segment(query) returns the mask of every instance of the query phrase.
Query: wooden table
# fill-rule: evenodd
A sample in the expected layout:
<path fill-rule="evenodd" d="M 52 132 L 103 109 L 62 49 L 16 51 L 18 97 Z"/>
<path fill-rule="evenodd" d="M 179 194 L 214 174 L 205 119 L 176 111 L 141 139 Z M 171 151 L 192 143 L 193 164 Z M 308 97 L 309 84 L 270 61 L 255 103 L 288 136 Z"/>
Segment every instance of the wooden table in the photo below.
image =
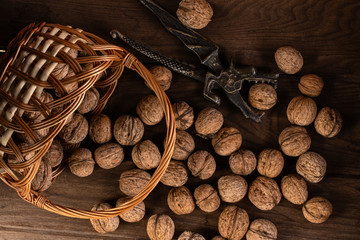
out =
<path fill-rule="evenodd" d="M 322 224 L 313 224 L 306 221 L 301 212 L 301 206 L 293 205 L 283 198 L 278 206 L 267 212 L 256 209 L 250 202 L 247 197 L 236 204 L 247 211 L 251 220 L 262 217 L 273 221 L 277 227 L 279 239 L 360 239 L 360 120 L 360 44 L 360 4 L 358 0 L 327 0 L 313 1 L 257 0 L 230 1 L 210 0 L 214 10 L 213 20 L 207 27 L 199 32 L 221 46 L 221 55 L 225 61 L 277 70 L 273 55 L 277 48 L 286 45 L 294 45 L 304 56 L 304 66 L 298 76 L 280 79 L 278 91 L 279 101 L 273 109 L 266 112 L 262 123 L 258 124 L 244 118 L 225 97 L 219 109 L 225 116 L 225 125 L 236 127 L 243 133 L 243 147 L 253 150 L 257 154 L 266 147 L 279 148 L 277 140 L 280 132 L 290 124 L 286 117 L 286 106 L 292 98 L 300 94 L 297 88 L 299 76 L 310 73 L 318 74 L 323 77 L 325 84 L 322 94 L 315 99 L 319 108 L 329 106 L 340 110 L 344 120 L 342 131 L 335 138 L 327 139 L 317 134 L 312 124 L 307 128 L 312 140 L 311 150 L 320 153 L 327 161 L 328 166 L 325 178 L 318 184 L 308 183 L 309 197 L 320 196 L 326 197 L 333 203 L 334 211 L 329 220 Z M 113 1 L 109 0 L 66 0 L 62 1 L 46 0 L 27 1 L 23 0 L 1 0 L 0 33 L 0 46 L 6 46 L 21 28 L 32 22 L 43 21 L 75 26 L 96 34 L 115 44 L 108 34 L 113 27 L 167 55 L 196 64 L 197 58 L 182 46 L 180 42 L 164 30 L 155 17 L 136 0 Z M 0 182 L 0 239 L 146 239 L 146 221 L 154 213 L 166 213 L 172 217 L 176 226 L 175 239 L 185 230 L 190 230 L 203 234 L 207 240 L 218 234 L 217 221 L 220 213 L 228 204 L 223 203 L 219 210 L 207 215 L 197 208 L 192 214 L 180 216 L 173 214 L 167 206 L 166 197 L 170 188 L 160 184 L 148 197 L 145 202 L 147 208 L 145 218 L 138 223 L 133 224 L 122 222 L 117 231 L 103 235 L 95 232 L 88 221 L 62 217 L 37 208 L 21 200 L 14 191 Z M 104 170 L 97 167 L 89 178 L 77 178 L 67 169 L 56 180 L 46 194 L 54 202 L 82 209 L 89 209 L 98 202 L 114 203 L 121 193 L 117 186 L 121 171 L 133 167 L 129 156 L 130 148 L 126 148 L 127 157 L 121 166 L 111 170 Z M 135 114 L 136 103 L 143 96 L 150 93 L 136 74 L 128 70 L 120 80 L 116 91 L 104 112 L 115 118 L 126 113 Z M 174 73 L 173 84 L 167 93 L 172 102 L 184 100 L 194 107 L 195 113 L 207 106 L 214 106 L 202 98 L 202 84 Z M 192 190 L 201 183 L 209 183 L 215 186 L 218 177 L 230 173 L 227 157 L 215 156 L 219 168 L 211 179 L 204 181 L 191 177 L 186 185 Z M 155 127 L 146 127 L 146 138 L 153 139 L 158 146 L 162 146 L 164 121 Z M 283 176 L 295 172 L 296 158 L 285 157 L 285 168 L 276 180 L 279 184 Z M 196 149 L 207 149 L 213 153 L 209 142 L 195 136 L 193 128 L 188 131 L 195 137 Z M 176 11 L 178 1 L 157 0 L 159 4 L 172 13 Z M 149 67 L 152 62 L 124 45 L 120 45 L 136 54 Z M 256 171 L 245 178 L 249 183 L 258 175 Z"/>

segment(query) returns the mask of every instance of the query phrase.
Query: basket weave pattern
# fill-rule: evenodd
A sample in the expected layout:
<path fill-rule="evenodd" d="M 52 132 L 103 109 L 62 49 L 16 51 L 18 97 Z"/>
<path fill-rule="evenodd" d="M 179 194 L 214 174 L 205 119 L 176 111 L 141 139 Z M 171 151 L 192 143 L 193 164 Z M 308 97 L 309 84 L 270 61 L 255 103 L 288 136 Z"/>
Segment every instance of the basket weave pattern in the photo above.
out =
<path fill-rule="evenodd" d="M 170 102 L 163 90 L 153 76 L 134 56 L 118 46 L 111 45 L 104 40 L 83 30 L 61 25 L 41 23 L 42 24 L 32 24 L 23 29 L 9 45 L 0 71 L 0 178 L 9 186 L 15 189 L 21 198 L 39 207 L 65 216 L 88 219 L 112 217 L 127 211 L 145 199 L 150 192 L 154 189 L 166 169 L 171 158 L 175 142 L 175 122 Z M 161 162 L 152 177 L 149 183 L 141 192 L 126 203 L 119 207 L 104 211 L 94 211 L 79 210 L 54 204 L 41 193 L 32 189 L 31 184 L 39 168 L 41 160 L 50 147 L 53 140 L 65 124 L 67 119 L 78 107 L 81 103 L 87 90 L 93 87 L 99 88 L 100 96 L 99 104 L 91 114 L 100 113 L 115 89 L 117 82 L 125 67 L 134 70 L 143 78 L 158 97 L 165 113 L 167 132 L 164 151 Z M 60 67 L 68 67 L 74 74 L 60 79 L 54 72 Z M 44 91 L 57 93 L 57 97 L 49 102 L 44 103 L 41 99 L 41 95 Z M 37 113 L 41 115 L 41 120 L 35 122 L 28 120 L 24 113 Z M 20 147 L 16 134 L 24 134 L 30 141 L 26 145 Z M 52 178 L 57 177 L 64 168 L 64 163 L 52 171 Z M 68 91 L 70 84 L 79 84 L 74 91 Z M 16 162 L 7 162 L 8 156 L 15 156 Z M 28 153 L 36 153 L 29 159 L 24 159 Z M 38 131 L 45 131 L 45 136 L 39 136 Z M 72 52 L 79 53 L 75 57 Z"/>

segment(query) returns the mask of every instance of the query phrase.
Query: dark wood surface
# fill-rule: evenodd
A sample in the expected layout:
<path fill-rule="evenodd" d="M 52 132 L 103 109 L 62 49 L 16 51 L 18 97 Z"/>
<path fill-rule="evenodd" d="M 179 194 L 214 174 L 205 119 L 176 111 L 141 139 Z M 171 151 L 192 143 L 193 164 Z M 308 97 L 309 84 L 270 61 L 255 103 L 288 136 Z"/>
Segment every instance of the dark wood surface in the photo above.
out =
<path fill-rule="evenodd" d="M 278 47 L 288 45 L 296 47 L 304 55 L 304 67 L 298 76 L 280 79 L 278 91 L 279 103 L 271 110 L 266 112 L 262 123 L 258 124 L 246 119 L 224 98 L 220 110 L 225 116 L 225 125 L 237 127 L 242 131 L 244 141 L 243 147 L 253 150 L 257 154 L 263 149 L 269 147 L 278 148 L 277 138 L 282 129 L 291 125 L 286 118 L 286 107 L 291 98 L 299 94 L 297 87 L 298 77 L 311 72 L 322 76 L 326 84 L 321 95 L 315 99 L 319 108 L 328 106 L 339 109 L 344 119 L 343 129 L 336 138 L 326 139 L 315 133 L 313 125 L 306 127 L 312 139 L 311 150 L 320 153 L 327 160 L 328 166 L 324 180 L 317 184 L 308 183 L 309 197 L 318 196 L 326 197 L 333 203 L 334 211 L 329 220 L 322 224 L 313 224 L 306 221 L 301 212 L 301 206 L 293 205 L 283 198 L 278 206 L 267 212 L 256 209 L 247 198 L 235 204 L 247 210 L 251 220 L 261 217 L 267 218 L 275 223 L 278 229 L 278 239 L 360 239 L 360 123 L 359 119 L 360 111 L 360 4 L 358 0 L 295 0 L 291 1 L 281 0 L 231 0 L 227 1 L 211 0 L 214 11 L 213 21 L 207 27 L 199 32 L 218 44 L 221 48 L 221 55 L 226 62 L 232 60 L 236 63 L 277 70 L 273 55 Z M 109 36 L 109 31 L 115 28 L 163 53 L 196 64 L 198 59 L 184 48 L 179 41 L 166 32 L 152 14 L 136 0 L 113 1 L 109 0 L 65 0 L 61 1 L 47 0 L 26 1 L 22 0 L 0 0 L 1 9 L 0 22 L 0 46 L 6 46 L 21 28 L 34 21 L 43 21 L 74 26 L 96 34 L 116 44 Z M 146 200 L 146 217 L 138 223 L 133 224 L 122 222 L 116 232 L 103 235 L 95 232 L 88 221 L 62 217 L 35 207 L 21 200 L 14 191 L 1 182 L 0 187 L 0 239 L 146 239 L 146 221 L 153 213 L 166 213 L 172 217 L 176 226 L 175 239 L 185 230 L 199 232 L 209 239 L 218 234 L 217 221 L 220 213 L 228 204 L 223 203 L 218 211 L 206 215 L 197 208 L 192 214 L 180 216 L 173 214 L 166 205 L 166 197 L 170 188 L 159 184 Z M 83 209 L 89 209 L 98 202 L 114 203 L 121 193 L 117 186 L 121 171 L 133 167 L 129 154 L 130 148 L 126 148 L 127 158 L 121 166 L 111 170 L 104 170 L 97 167 L 90 177 L 78 178 L 65 169 L 45 195 L 57 203 Z M 135 114 L 136 102 L 143 96 L 150 93 L 136 74 L 128 70 L 122 76 L 115 94 L 104 111 L 113 118 L 126 113 Z M 187 100 L 197 114 L 202 108 L 213 105 L 202 98 L 202 84 L 174 73 L 173 85 L 167 93 L 171 101 Z M 192 190 L 201 183 L 211 183 L 214 187 L 219 176 L 230 173 L 227 157 L 215 157 L 219 168 L 211 179 L 203 182 L 191 176 L 186 185 Z M 146 127 L 145 138 L 152 139 L 160 147 L 164 136 L 164 121 L 156 127 Z M 277 182 L 286 174 L 295 173 L 296 158 L 285 157 L 285 167 Z M 210 143 L 195 136 L 193 128 L 188 131 L 195 137 L 196 149 L 207 149 L 212 152 Z M 179 1 L 156 1 L 173 14 Z M 140 60 L 150 66 L 151 60 L 137 54 Z M 246 178 L 249 183 L 258 175 L 256 171 Z"/>

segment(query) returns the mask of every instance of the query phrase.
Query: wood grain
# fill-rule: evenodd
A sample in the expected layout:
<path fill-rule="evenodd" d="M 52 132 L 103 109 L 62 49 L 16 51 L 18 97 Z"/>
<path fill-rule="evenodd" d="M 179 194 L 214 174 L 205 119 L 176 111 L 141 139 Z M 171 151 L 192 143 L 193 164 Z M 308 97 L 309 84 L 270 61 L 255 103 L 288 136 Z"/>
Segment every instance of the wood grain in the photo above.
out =
<path fill-rule="evenodd" d="M 258 210 L 246 198 L 236 204 L 248 212 L 251 220 L 261 217 L 267 218 L 276 224 L 280 239 L 359 239 L 360 233 L 360 100 L 359 96 L 360 88 L 360 2 L 356 0 L 291 0 L 226 1 L 218 0 L 209 0 L 214 9 L 213 21 L 207 27 L 199 32 L 219 45 L 224 63 L 232 60 L 237 64 L 251 65 L 272 70 L 277 70 L 273 54 L 278 47 L 288 45 L 296 47 L 303 55 L 305 64 L 299 75 L 280 79 L 278 88 L 279 102 L 274 108 L 266 112 L 261 125 L 247 120 L 223 95 L 220 110 L 225 116 L 225 125 L 237 127 L 242 131 L 244 141 L 243 147 L 253 150 L 258 155 L 261 150 L 268 147 L 278 148 L 277 138 L 282 129 L 290 125 L 286 117 L 286 107 L 290 99 L 300 94 L 297 88 L 298 79 L 301 74 L 314 73 L 323 77 L 325 84 L 322 94 L 316 100 L 319 108 L 329 106 L 339 109 L 344 119 L 344 126 L 339 135 L 332 139 L 325 139 L 317 134 L 311 124 L 307 129 L 312 139 L 311 150 L 320 153 L 327 160 L 328 168 L 324 180 L 317 184 L 308 184 L 309 196 L 324 196 L 333 203 L 334 212 L 328 221 L 322 224 L 312 224 L 306 221 L 302 215 L 300 206 L 293 205 L 284 199 L 273 210 L 266 212 Z M 198 65 L 196 57 L 182 46 L 179 41 L 165 31 L 153 15 L 137 1 L 131 0 L 114 1 L 108 0 L 66 0 L 62 1 L 48 0 L 0 0 L 2 12 L 0 19 L 0 46 L 6 46 L 21 28 L 34 21 L 43 21 L 71 25 L 99 35 L 112 43 L 127 47 L 110 39 L 109 31 L 115 28 L 165 54 Z M 175 239 L 186 229 L 201 233 L 208 239 L 218 234 L 217 221 L 220 213 L 227 204 L 223 203 L 220 209 L 208 215 L 197 208 L 191 215 L 177 216 L 167 208 L 166 197 L 170 188 L 159 184 L 146 200 L 146 218 L 135 224 L 122 222 L 116 232 L 103 235 L 94 232 L 89 221 L 62 217 L 37 208 L 21 200 L 14 191 L 0 182 L 0 239 L 146 239 L 146 221 L 154 213 L 167 213 L 173 218 L 176 226 Z M 121 172 L 135 166 L 131 163 L 130 154 L 131 148 L 126 148 L 127 157 L 122 165 L 112 170 L 104 170 L 96 167 L 94 174 L 86 178 L 78 178 L 66 170 L 56 180 L 46 194 L 54 202 L 83 209 L 90 209 L 94 204 L 104 201 L 113 204 L 122 195 L 118 187 L 118 180 Z M 127 113 L 135 114 L 135 106 L 142 96 L 150 93 L 136 74 L 127 70 L 120 80 L 115 93 L 104 112 L 115 120 L 119 115 Z M 202 85 L 175 73 L 173 83 L 167 94 L 173 102 L 184 100 L 194 107 L 195 113 L 212 104 L 202 98 Z M 187 186 L 193 191 L 199 184 L 207 182 L 216 187 L 217 178 L 230 172 L 227 158 L 216 156 L 217 170 L 214 176 L 206 182 L 190 176 Z M 147 127 L 145 137 L 153 140 L 158 146 L 162 146 L 164 121 L 157 126 Z M 284 175 L 295 172 L 296 158 L 285 157 L 285 171 L 275 180 L 279 183 Z M 193 128 L 188 131 L 195 137 L 196 149 L 207 149 L 213 153 L 210 143 L 197 137 Z M 178 1 L 157 0 L 157 2 L 172 13 L 176 11 Z M 153 62 L 138 54 L 139 59 L 150 66 Z M 245 178 L 249 183 L 257 176 L 255 172 Z"/>

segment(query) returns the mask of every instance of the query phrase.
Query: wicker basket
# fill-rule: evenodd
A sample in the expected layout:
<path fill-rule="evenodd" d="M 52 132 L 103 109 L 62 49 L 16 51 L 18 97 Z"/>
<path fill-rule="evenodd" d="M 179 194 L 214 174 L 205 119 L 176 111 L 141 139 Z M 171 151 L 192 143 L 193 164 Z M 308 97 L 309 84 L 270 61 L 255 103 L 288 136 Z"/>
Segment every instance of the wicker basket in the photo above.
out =
<path fill-rule="evenodd" d="M 92 219 L 112 217 L 125 212 L 143 201 L 155 187 L 168 166 L 175 145 L 175 122 L 170 102 L 163 90 L 153 76 L 134 56 L 118 46 L 111 45 L 104 40 L 90 33 L 67 26 L 43 23 L 39 24 L 32 24 L 23 29 L 9 45 L 0 69 L 0 98 L 0 178 L 9 186 L 16 190 L 21 198 L 39 207 L 55 213 L 75 218 Z M 32 189 L 31 184 L 39 168 L 41 160 L 70 115 L 75 111 L 80 104 L 87 90 L 94 86 L 100 90 L 101 94 L 98 106 L 93 113 L 101 112 L 115 88 L 118 80 L 125 67 L 134 70 L 143 78 L 158 97 L 165 113 L 167 132 L 162 160 L 146 187 L 137 195 L 119 207 L 103 211 L 93 211 L 79 210 L 54 204 L 39 192 Z M 60 79 L 54 75 L 54 69 L 61 64 L 66 65 L 74 72 L 73 76 Z M 40 95 L 44 90 L 57 92 L 59 97 L 47 103 L 41 102 Z M 32 140 L 26 147 L 20 148 L 13 133 L 21 133 Z M 43 114 L 42 120 L 35 123 L 28 121 L 23 112 Z M 67 86 L 78 82 L 78 88 L 71 92 L 67 92 Z M 63 170 L 63 164 L 53 171 L 53 179 Z M 17 163 L 9 163 L 6 158 L 10 155 L 15 155 Z M 47 130 L 47 134 L 41 138 L 35 133 L 40 130 Z M 77 57 L 71 56 L 70 51 L 77 51 L 83 53 Z M 35 152 L 34 156 L 26 160 L 24 156 L 31 152 Z"/>

